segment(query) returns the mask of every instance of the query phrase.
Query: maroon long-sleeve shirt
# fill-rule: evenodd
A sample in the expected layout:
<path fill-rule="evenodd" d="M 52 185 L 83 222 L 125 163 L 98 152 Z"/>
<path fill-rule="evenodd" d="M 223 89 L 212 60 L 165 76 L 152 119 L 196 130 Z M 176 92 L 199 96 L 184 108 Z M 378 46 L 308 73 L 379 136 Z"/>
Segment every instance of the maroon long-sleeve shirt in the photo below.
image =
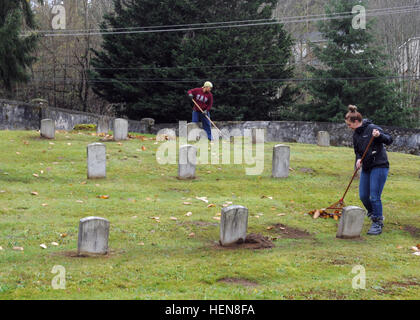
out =
<path fill-rule="evenodd" d="M 203 111 L 208 111 L 212 108 L 213 102 L 213 96 L 211 92 L 204 93 L 203 88 L 195 88 L 188 91 L 188 94 L 192 94 L 193 95 L 194 99 Z M 197 107 L 197 106 L 194 105 L 194 111 L 200 111 Z"/>

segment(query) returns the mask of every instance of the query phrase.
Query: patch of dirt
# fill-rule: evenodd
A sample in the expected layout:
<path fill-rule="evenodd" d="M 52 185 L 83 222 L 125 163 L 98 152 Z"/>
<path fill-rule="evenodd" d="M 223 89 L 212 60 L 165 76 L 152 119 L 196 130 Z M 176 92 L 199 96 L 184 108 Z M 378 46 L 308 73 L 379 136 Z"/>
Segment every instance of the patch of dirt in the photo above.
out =
<path fill-rule="evenodd" d="M 275 232 L 280 234 L 280 238 L 297 239 L 306 238 L 310 238 L 314 236 L 305 230 L 302 230 L 284 225 L 282 224 L 276 224 L 272 230 L 276 231 Z"/>
<path fill-rule="evenodd" d="M 246 238 L 245 242 L 238 241 L 237 243 L 226 246 L 222 246 L 219 242 L 216 246 L 216 248 L 221 249 L 251 249 L 255 250 L 262 249 L 267 249 L 275 247 L 274 243 L 267 237 L 264 236 L 260 234 L 249 234 Z"/>
<path fill-rule="evenodd" d="M 420 286 L 420 281 L 416 279 L 408 279 L 405 281 L 393 281 L 382 284 L 380 286 L 377 290 L 381 292 L 383 294 L 395 294 L 397 290 L 405 289 L 408 288 L 413 287 Z"/>
<path fill-rule="evenodd" d="M 229 284 L 237 284 L 248 287 L 254 287 L 260 285 L 256 282 L 245 279 L 237 278 L 223 278 L 216 281 L 219 282 Z"/>
<path fill-rule="evenodd" d="M 404 226 L 403 230 L 409 232 L 412 237 L 416 238 L 420 238 L 420 228 L 414 227 L 416 226 L 407 225 L 405 226 Z"/>
<path fill-rule="evenodd" d="M 299 171 L 303 173 L 315 173 L 315 171 L 313 169 L 309 168 L 300 168 Z"/>

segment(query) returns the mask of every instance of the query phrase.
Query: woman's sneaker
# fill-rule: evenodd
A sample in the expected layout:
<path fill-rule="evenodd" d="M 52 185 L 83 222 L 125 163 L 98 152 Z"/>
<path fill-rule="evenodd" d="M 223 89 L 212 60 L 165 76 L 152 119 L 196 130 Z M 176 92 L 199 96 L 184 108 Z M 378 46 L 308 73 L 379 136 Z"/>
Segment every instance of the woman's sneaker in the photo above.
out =
<path fill-rule="evenodd" d="M 382 233 L 382 229 L 384 225 L 383 224 L 383 220 L 382 218 L 378 218 L 372 217 L 372 224 L 367 234 L 370 235 L 379 235 Z"/>

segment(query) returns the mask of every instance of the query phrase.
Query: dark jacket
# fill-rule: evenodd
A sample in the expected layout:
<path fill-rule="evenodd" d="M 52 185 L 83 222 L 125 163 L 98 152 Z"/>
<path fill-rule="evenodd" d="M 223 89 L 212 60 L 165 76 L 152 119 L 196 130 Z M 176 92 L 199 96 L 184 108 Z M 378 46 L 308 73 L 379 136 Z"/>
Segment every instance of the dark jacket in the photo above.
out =
<path fill-rule="evenodd" d="M 353 138 L 353 143 L 354 149 L 356 156 L 356 160 L 361 159 L 369 142 L 372 135 L 373 130 L 376 129 L 381 133 L 380 136 L 374 139 L 372 144 L 367 153 L 365 158 L 362 163 L 362 167 L 364 171 L 369 171 L 373 168 L 389 168 L 389 164 L 387 154 L 385 149 L 384 144 L 389 145 L 394 141 L 391 136 L 383 131 L 383 129 L 376 125 L 371 122 L 370 120 L 366 119 L 361 126 L 354 131 Z"/>

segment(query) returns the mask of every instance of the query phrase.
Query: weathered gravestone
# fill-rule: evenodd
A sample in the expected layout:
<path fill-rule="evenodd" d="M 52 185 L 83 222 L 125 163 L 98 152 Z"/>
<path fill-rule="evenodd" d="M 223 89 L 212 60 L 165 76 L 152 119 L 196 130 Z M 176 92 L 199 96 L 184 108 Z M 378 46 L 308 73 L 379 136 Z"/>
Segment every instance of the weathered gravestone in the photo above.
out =
<path fill-rule="evenodd" d="M 80 220 L 79 224 L 78 245 L 78 254 L 107 254 L 108 250 L 108 244 L 110 224 L 108 220 L 98 217 L 88 217 Z"/>
<path fill-rule="evenodd" d="M 42 138 L 49 139 L 54 139 L 55 137 L 55 121 L 51 119 L 43 119 L 41 122 L 41 126 L 40 133 Z"/>
<path fill-rule="evenodd" d="M 317 135 L 317 142 L 318 146 L 327 147 L 331 146 L 330 145 L 330 136 L 328 132 L 326 131 L 319 131 Z"/>
<path fill-rule="evenodd" d="M 128 121 L 125 119 L 115 119 L 114 122 L 114 140 L 116 141 L 127 140 L 128 136 Z"/>
<path fill-rule="evenodd" d="M 144 118 L 140 120 L 140 122 L 142 126 L 143 133 L 151 133 L 152 131 L 152 127 L 154 126 L 155 122 L 155 120 L 151 118 Z"/>
<path fill-rule="evenodd" d="M 338 229 L 336 236 L 337 238 L 348 239 L 359 238 L 362 231 L 364 220 L 366 214 L 365 210 L 359 207 L 353 206 L 350 206 L 343 208 L 342 216 L 341 216 Z"/>
<path fill-rule="evenodd" d="M 156 141 L 163 141 L 172 140 L 176 140 L 176 132 L 174 131 L 176 130 L 164 128 L 166 129 L 160 129 L 156 136 Z"/>
<path fill-rule="evenodd" d="M 276 145 L 273 149 L 272 170 L 272 177 L 277 178 L 286 178 L 289 176 L 290 156 L 290 147 L 285 145 L 279 144 L 280 145 Z"/>
<path fill-rule="evenodd" d="M 266 128 L 252 128 L 251 133 L 252 140 L 252 144 L 265 143 L 266 140 L 267 130 Z"/>
<path fill-rule="evenodd" d="M 106 145 L 99 143 L 94 143 L 87 146 L 87 175 L 88 179 L 100 179 L 106 177 Z"/>
<path fill-rule="evenodd" d="M 198 123 L 192 122 L 187 124 L 187 141 L 197 141 L 203 138 L 206 139 L 207 139 L 207 135 L 205 131 L 202 128 L 202 127 L 201 123 Z"/>
<path fill-rule="evenodd" d="M 245 242 L 247 234 L 248 218 L 248 209 L 245 207 L 237 205 L 233 205 L 222 209 L 221 215 L 220 232 L 220 244 L 223 246 L 231 245 L 240 242 Z"/>
<path fill-rule="evenodd" d="M 98 119 L 97 130 L 97 134 L 106 134 L 109 132 L 110 128 L 110 124 L 111 118 L 109 117 L 103 116 L 105 117 L 101 117 Z"/>
<path fill-rule="evenodd" d="M 185 145 L 180 147 L 179 156 L 178 175 L 178 179 L 182 180 L 195 179 L 196 166 L 197 160 L 197 147 L 190 145 Z"/>

